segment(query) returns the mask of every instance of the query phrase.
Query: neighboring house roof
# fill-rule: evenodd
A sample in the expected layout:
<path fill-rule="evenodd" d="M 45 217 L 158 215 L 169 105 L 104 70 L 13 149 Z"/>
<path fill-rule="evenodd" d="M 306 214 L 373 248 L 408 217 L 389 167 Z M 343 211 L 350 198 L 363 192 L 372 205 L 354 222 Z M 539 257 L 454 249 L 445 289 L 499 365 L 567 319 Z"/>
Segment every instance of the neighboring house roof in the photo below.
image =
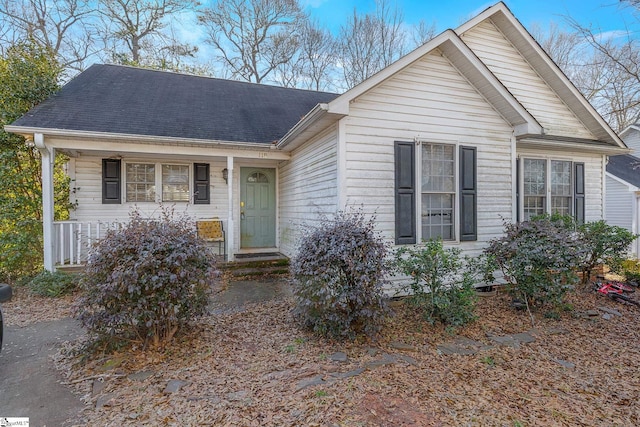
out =
<path fill-rule="evenodd" d="M 625 138 L 630 132 L 635 131 L 640 131 L 640 123 L 635 123 L 631 125 L 630 125 L 620 132 L 620 136 L 621 138 Z"/>
<path fill-rule="evenodd" d="M 55 95 L 32 109 L 24 116 L 13 123 L 12 127 L 19 127 L 181 138 L 231 142 L 274 143 L 284 135 L 307 113 L 316 105 L 334 99 L 337 94 L 279 87 L 114 65 L 93 65 L 70 81 Z"/>
<path fill-rule="evenodd" d="M 640 158 L 630 155 L 610 156 L 605 170 L 610 174 L 636 187 L 640 187 Z"/>

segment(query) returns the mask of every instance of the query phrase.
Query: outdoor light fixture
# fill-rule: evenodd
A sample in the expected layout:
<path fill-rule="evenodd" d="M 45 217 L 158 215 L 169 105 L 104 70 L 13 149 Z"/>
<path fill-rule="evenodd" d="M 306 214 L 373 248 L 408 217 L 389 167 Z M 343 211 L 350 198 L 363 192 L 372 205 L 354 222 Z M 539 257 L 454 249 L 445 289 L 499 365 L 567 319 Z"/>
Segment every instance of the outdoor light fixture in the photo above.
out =
<path fill-rule="evenodd" d="M 225 167 L 222 171 L 222 176 L 226 183 L 228 184 L 228 169 L 226 168 Z"/>

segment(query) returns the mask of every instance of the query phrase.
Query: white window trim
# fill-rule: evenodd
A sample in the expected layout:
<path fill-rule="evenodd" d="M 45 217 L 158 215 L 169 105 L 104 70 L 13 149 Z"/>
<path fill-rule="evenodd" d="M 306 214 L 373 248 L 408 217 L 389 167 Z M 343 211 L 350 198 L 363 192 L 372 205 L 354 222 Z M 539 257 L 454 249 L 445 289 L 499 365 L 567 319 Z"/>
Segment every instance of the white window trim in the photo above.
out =
<path fill-rule="evenodd" d="M 519 178 L 518 176 L 519 186 L 518 191 L 520 195 L 518 205 L 519 218 L 524 222 L 524 200 L 525 196 L 524 191 L 524 160 L 543 160 L 546 162 L 545 175 L 545 213 L 549 215 L 551 212 L 551 161 L 562 161 L 571 163 L 571 196 L 572 200 L 575 196 L 575 168 L 572 166 L 576 163 L 575 159 L 568 157 L 548 155 L 546 156 L 538 156 L 522 155 L 517 158 L 520 163 Z M 574 208 L 571 204 L 571 211 L 570 215 L 575 216 Z"/>
<path fill-rule="evenodd" d="M 167 162 L 138 159 L 122 160 L 122 192 L 124 203 L 130 204 L 159 203 L 178 203 L 191 204 L 193 201 L 193 163 L 179 162 Z M 155 168 L 155 194 L 154 201 L 127 201 L 127 164 L 154 164 Z M 171 165 L 188 166 L 188 175 L 189 197 L 187 201 L 164 201 L 162 198 L 163 194 L 162 185 L 162 165 Z"/>
<path fill-rule="evenodd" d="M 460 184 L 459 157 L 460 145 L 462 145 L 459 141 L 453 142 L 434 139 L 420 139 L 415 141 L 417 147 L 415 156 L 416 184 L 416 200 L 415 204 L 416 214 L 416 237 L 418 243 L 422 243 L 424 239 L 422 233 L 422 150 L 421 146 L 424 144 L 432 144 L 449 145 L 454 147 L 454 194 L 453 225 L 454 239 L 448 240 L 443 239 L 443 243 L 448 244 L 455 244 L 460 243 L 460 204 L 459 200 Z"/>

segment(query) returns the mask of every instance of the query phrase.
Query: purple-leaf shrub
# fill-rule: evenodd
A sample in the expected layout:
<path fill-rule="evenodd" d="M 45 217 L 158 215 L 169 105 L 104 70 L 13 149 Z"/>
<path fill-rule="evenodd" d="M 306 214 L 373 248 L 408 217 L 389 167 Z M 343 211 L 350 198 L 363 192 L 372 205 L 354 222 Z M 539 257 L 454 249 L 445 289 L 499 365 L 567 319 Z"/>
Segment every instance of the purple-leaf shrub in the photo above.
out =
<path fill-rule="evenodd" d="M 375 217 L 368 218 L 359 210 L 352 212 L 339 212 L 332 218 L 322 218 L 317 226 L 304 228 L 297 254 L 291 262 L 291 270 L 296 300 L 295 314 L 302 323 L 316 333 L 334 338 L 347 338 L 352 339 L 361 333 L 372 337 L 380 330 L 382 321 L 387 312 L 383 291 L 386 278 L 385 260 L 388 249 L 382 238 L 375 230 Z"/>
<path fill-rule="evenodd" d="M 162 218 L 158 220 L 143 219 L 137 210 L 131 216 L 130 221 L 123 229 L 110 231 L 92 247 L 81 285 L 83 296 L 76 309 L 77 317 L 89 331 L 95 342 L 108 343 L 114 346 L 129 342 L 142 342 L 145 346 L 150 344 L 154 346 L 170 341 L 178 330 L 194 317 L 203 314 L 207 303 L 207 291 L 216 273 L 215 260 L 202 241 L 197 238 L 192 222 L 186 217 L 174 218 L 173 213 L 164 209 Z"/>

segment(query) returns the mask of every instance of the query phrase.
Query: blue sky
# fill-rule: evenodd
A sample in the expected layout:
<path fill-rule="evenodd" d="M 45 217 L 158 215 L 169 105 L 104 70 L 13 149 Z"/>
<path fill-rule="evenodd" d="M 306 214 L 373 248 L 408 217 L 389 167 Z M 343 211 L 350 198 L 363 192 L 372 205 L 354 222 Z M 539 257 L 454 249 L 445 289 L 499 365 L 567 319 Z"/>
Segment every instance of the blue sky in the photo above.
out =
<path fill-rule="evenodd" d="M 584 26 L 592 25 L 596 29 L 606 32 L 611 31 L 624 31 L 629 23 L 636 21 L 629 8 L 621 8 L 619 0 L 506 0 L 505 3 L 519 20 L 528 28 L 533 24 L 538 24 L 545 30 L 551 20 L 564 26 L 564 16 L 570 16 Z M 495 1 L 473 0 L 395 0 L 399 8 L 404 12 L 404 21 L 408 24 L 416 24 L 423 18 L 428 24 L 435 22 L 438 33 L 449 28 L 455 28 L 460 24 L 495 3 Z M 345 21 L 345 17 L 353 13 L 354 6 L 360 12 L 375 11 L 375 0 L 302 0 L 307 10 L 322 24 L 335 33 Z M 394 0 L 387 0 L 393 5 Z"/>

